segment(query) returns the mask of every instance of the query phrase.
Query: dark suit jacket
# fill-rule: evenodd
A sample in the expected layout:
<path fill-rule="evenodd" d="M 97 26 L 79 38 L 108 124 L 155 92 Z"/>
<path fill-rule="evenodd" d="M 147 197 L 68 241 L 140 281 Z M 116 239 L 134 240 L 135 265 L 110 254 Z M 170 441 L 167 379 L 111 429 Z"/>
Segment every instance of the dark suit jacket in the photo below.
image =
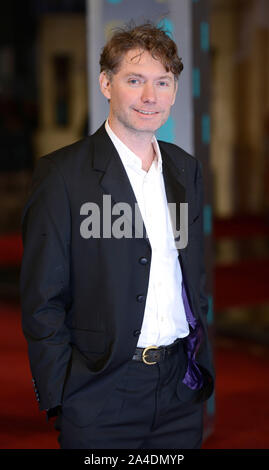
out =
<path fill-rule="evenodd" d="M 91 423 L 103 406 L 110 391 L 121 379 L 127 364 L 134 354 L 142 324 L 148 285 L 151 260 L 151 246 L 145 235 L 140 238 L 83 238 L 79 229 L 86 216 L 79 213 L 84 202 L 94 202 L 102 209 L 104 194 L 111 195 L 112 202 L 127 202 L 133 209 L 136 200 L 120 158 L 103 125 L 95 134 L 40 159 L 35 170 L 31 192 L 22 214 L 22 229 L 24 248 L 20 282 L 23 330 L 28 343 L 30 364 L 40 410 L 52 409 L 60 405 L 65 416 L 80 427 Z M 188 202 L 189 239 L 187 247 L 178 253 L 189 303 L 196 325 L 191 330 L 196 342 L 189 357 L 189 365 L 196 363 L 192 373 L 195 383 L 195 368 L 203 373 L 203 387 L 189 385 L 180 380 L 178 386 L 178 397 L 184 401 L 199 401 L 207 399 L 212 392 L 214 375 L 206 325 L 207 301 L 204 286 L 202 187 L 200 163 L 177 146 L 159 141 L 163 162 L 163 173 L 168 202 Z M 201 341 L 196 345 L 198 332 Z"/>

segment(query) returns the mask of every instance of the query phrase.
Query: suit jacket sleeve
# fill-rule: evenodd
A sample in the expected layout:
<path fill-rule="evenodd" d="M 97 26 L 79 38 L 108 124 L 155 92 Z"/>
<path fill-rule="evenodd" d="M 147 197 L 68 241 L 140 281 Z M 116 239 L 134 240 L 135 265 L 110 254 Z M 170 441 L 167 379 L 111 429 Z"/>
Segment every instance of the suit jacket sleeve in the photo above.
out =
<path fill-rule="evenodd" d="M 56 407 L 61 404 L 63 387 L 71 352 L 70 337 L 69 330 L 66 325 L 66 313 L 71 300 L 69 281 L 70 213 L 70 208 L 64 180 L 55 163 L 48 157 L 42 157 L 38 162 L 34 173 L 31 194 L 24 208 L 22 216 L 22 233 L 24 249 L 20 278 L 20 283 L 22 318 L 23 331 L 27 341 L 30 364 L 40 409 L 42 410 Z"/>

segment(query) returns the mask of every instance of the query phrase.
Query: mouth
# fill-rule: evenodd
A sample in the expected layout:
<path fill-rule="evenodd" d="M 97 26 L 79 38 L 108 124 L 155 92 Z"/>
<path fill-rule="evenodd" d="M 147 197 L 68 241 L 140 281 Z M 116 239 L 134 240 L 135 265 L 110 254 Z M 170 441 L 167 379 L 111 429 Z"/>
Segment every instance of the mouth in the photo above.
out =
<path fill-rule="evenodd" d="M 133 107 L 134 111 L 135 111 L 141 115 L 146 116 L 154 116 L 160 113 L 156 111 L 151 111 L 141 110 L 134 108 Z"/>

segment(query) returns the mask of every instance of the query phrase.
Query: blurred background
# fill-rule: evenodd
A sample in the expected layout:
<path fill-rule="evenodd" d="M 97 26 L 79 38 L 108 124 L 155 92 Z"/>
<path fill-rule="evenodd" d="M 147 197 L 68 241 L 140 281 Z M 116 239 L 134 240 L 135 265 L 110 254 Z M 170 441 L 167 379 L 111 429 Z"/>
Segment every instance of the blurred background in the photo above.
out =
<path fill-rule="evenodd" d="M 268 367 L 269 363 L 269 0 L 178 0 L 178 4 L 189 10 L 188 25 L 175 16 L 174 22 L 180 24 L 190 42 L 184 49 L 191 51 L 192 63 L 185 70 L 191 92 L 191 120 L 193 152 L 203 162 L 205 181 L 204 225 L 208 276 L 209 322 L 217 375 L 216 392 L 205 408 L 205 433 L 204 448 L 269 448 Z M 26 0 L 22 2 L 11 0 L 1 3 L 0 28 L 0 323 L 1 375 L 4 380 L 0 392 L 0 448 L 58 448 L 52 422 L 47 423 L 44 414 L 40 413 L 32 390 L 26 343 L 22 335 L 20 319 L 19 277 L 22 252 L 20 233 L 21 212 L 26 201 L 32 175 L 37 159 L 49 152 L 80 139 L 93 130 L 95 108 L 91 81 L 93 74 L 89 67 L 93 47 L 91 27 L 100 28 L 99 22 L 94 25 L 95 0 Z M 129 4 L 128 0 L 102 0 L 102 14 L 106 16 L 109 8 Z M 169 14 L 169 1 L 156 1 L 156 8 L 166 7 Z M 116 18 L 109 26 L 121 23 Z M 174 137 L 169 131 L 167 141 Z M 157 18 L 152 9 L 152 20 Z M 106 23 L 102 32 L 106 36 Z M 96 75 L 100 71 L 96 62 Z M 106 113 L 104 101 L 102 112 Z"/>

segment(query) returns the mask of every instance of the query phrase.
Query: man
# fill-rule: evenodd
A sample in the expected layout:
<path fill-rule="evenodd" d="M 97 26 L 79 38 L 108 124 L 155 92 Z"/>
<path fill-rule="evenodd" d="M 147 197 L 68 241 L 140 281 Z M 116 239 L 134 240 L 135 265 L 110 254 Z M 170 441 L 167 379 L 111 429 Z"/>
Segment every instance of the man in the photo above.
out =
<path fill-rule="evenodd" d="M 59 441 L 62 448 L 199 448 L 202 440 L 202 403 L 213 393 L 213 371 L 206 324 L 207 300 L 204 289 L 202 210 L 202 184 L 200 166 L 197 160 L 175 145 L 157 141 L 153 133 L 166 122 L 176 97 L 179 75 L 183 67 L 174 41 L 163 31 L 150 23 L 116 32 L 101 53 L 100 89 L 110 104 L 109 118 L 95 134 L 40 159 L 34 175 L 32 191 L 23 213 L 23 229 L 24 251 L 21 273 L 22 316 L 23 328 L 29 347 L 29 355 L 34 385 L 41 410 L 47 410 L 49 417 L 57 414 L 56 428 L 60 430 Z M 180 248 L 174 235 L 182 226 L 180 203 L 188 203 L 188 244 Z M 169 210 L 175 204 L 177 211 Z"/>

